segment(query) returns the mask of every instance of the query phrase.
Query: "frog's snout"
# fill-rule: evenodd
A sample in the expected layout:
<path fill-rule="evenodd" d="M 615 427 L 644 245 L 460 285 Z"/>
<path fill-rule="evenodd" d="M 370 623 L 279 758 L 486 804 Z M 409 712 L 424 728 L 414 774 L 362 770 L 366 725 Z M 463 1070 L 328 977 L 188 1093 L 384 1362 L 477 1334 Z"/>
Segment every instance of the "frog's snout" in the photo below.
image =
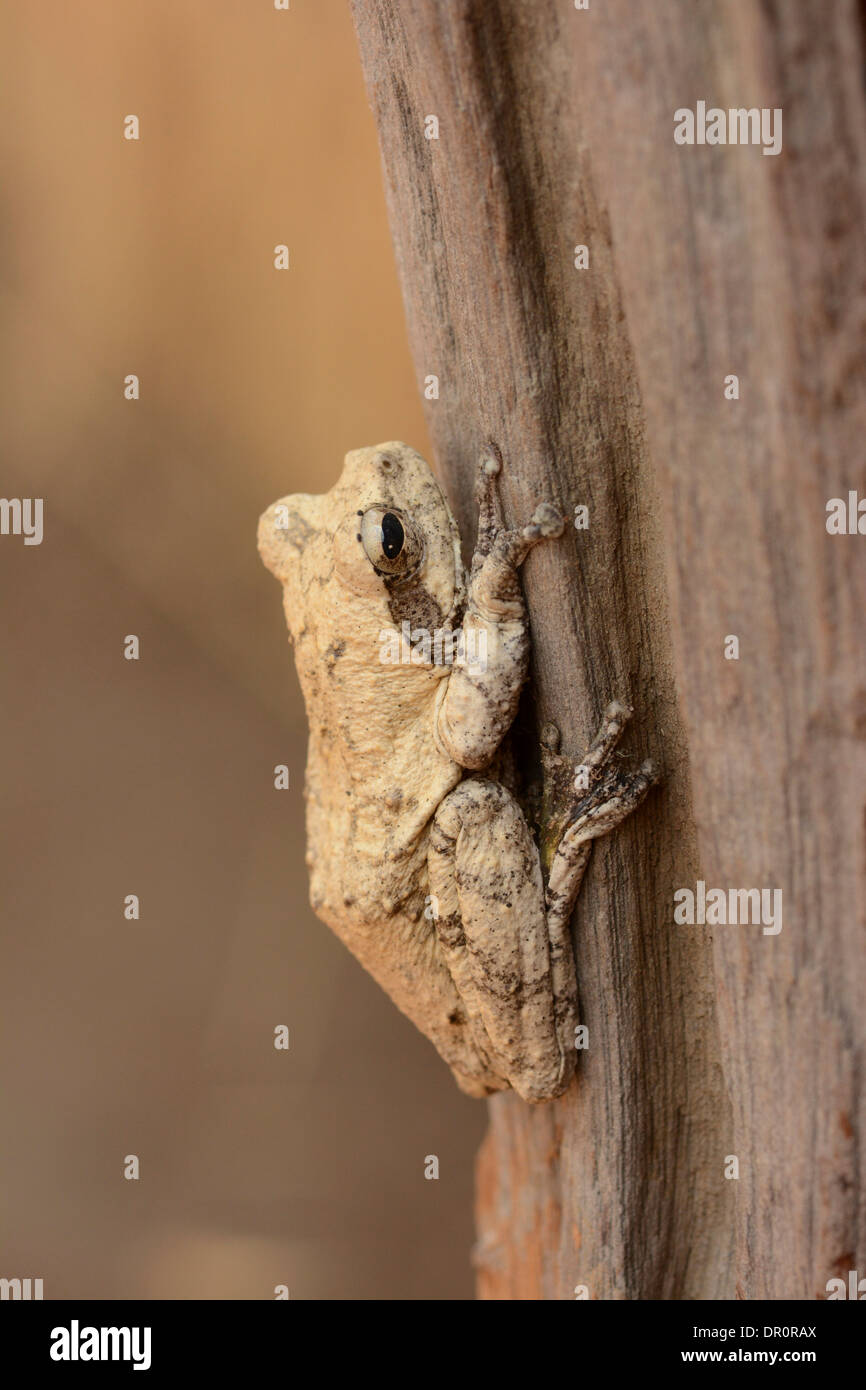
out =
<path fill-rule="evenodd" d="M 257 539 L 259 553 L 267 569 L 280 581 L 284 581 L 303 550 L 321 526 L 321 510 L 325 496 L 309 494 L 293 494 L 280 499 L 267 508 L 259 519 Z"/>

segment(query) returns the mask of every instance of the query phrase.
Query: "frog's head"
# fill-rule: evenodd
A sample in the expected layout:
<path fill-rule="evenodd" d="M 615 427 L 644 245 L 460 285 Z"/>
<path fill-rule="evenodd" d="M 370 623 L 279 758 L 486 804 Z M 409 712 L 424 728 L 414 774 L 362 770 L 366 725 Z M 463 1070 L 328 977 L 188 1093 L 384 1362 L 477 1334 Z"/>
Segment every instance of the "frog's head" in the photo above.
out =
<path fill-rule="evenodd" d="M 265 565 L 283 584 L 287 618 L 294 637 L 309 627 L 336 632 L 338 608 L 349 640 L 356 624 L 365 631 L 409 621 L 413 628 L 435 629 L 450 625 L 458 616 L 464 596 L 459 533 L 447 503 L 427 463 L 416 451 L 398 441 L 348 452 L 340 478 L 327 494 L 293 494 L 274 503 L 259 520 L 258 546 Z"/>

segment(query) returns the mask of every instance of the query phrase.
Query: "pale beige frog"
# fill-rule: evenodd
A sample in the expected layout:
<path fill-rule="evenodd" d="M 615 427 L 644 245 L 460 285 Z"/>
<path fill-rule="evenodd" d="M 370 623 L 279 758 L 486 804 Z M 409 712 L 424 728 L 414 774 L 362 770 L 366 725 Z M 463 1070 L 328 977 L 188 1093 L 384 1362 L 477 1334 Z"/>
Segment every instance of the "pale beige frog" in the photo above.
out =
<path fill-rule="evenodd" d="M 528 663 L 530 632 L 517 569 L 533 545 L 562 533 L 563 523 L 552 507 L 541 504 L 529 525 L 511 532 L 500 525 L 493 459 L 481 464 L 479 537 L 467 584 L 456 523 L 428 464 L 407 445 L 395 442 L 349 452 L 338 482 L 324 495 L 288 495 L 269 508 L 259 523 L 259 548 L 264 562 L 283 585 L 284 608 L 310 725 L 306 787 L 311 906 L 438 1049 L 464 1090 L 477 1097 L 510 1087 L 531 1102 L 547 1100 L 566 1089 L 575 1061 L 576 982 L 568 923 L 593 840 L 614 828 L 643 798 L 654 776 L 649 764 L 628 775 L 607 761 L 630 711 L 613 703 L 573 787 L 575 765 L 558 756 L 552 732 L 543 739 L 546 771 L 560 793 L 555 846 L 545 884 L 539 852 L 522 810 L 508 789 L 483 775 L 514 718 Z M 433 638 L 462 629 L 463 645 L 449 661 Z"/>

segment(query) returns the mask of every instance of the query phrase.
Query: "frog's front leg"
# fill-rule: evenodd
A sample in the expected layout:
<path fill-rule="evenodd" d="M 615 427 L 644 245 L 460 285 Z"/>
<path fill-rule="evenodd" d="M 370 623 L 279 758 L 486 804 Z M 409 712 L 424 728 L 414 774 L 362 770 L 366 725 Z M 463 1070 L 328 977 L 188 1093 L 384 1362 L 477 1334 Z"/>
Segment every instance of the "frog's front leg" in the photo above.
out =
<path fill-rule="evenodd" d="M 565 1091 L 575 1065 L 576 984 L 572 946 L 567 930 L 550 933 L 538 850 L 519 805 L 505 788 L 490 780 L 473 777 L 463 781 L 444 798 L 433 821 L 428 859 L 430 887 L 437 907 L 435 922 L 442 956 L 460 996 L 481 1066 L 530 1102 L 549 1100 Z"/>
<path fill-rule="evenodd" d="M 489 762 L 512 723 L 527 670 L 530 643 L 528 621 L 518 571 L 530 549 L 540 541 L 561 535 L 565 524 L 556 510 L 548 504 L 539 505 L 530 524 L 516 531 L 499 527 L 494 483 L 500 465 L 488 457 L 481 464 L 479 537 L 471 573 L 463 630 L 463 647 L 439 692 L 434 726 L 437 742 L 444 753 L 465 768 L 479 770 Z"/>

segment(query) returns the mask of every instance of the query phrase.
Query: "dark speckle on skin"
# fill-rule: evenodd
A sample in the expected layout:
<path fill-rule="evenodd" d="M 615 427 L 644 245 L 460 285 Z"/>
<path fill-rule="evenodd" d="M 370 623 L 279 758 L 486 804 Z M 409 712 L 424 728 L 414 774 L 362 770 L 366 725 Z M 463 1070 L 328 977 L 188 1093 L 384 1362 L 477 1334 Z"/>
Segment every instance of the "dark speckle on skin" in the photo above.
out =
<path fill-rule="evenodd" d="M 288 514 L 288 523 L 285 529 L 281 529 L 280 534 L 284 535 L 286 541 L 300 552 L 308 545 L 315 535 L 314 528 L 298 513 L 293 511 Z"/>
<path fill-rule="evenodd" d="M 329 672 L 333 672 L 333 669 L 336 663 L 345 652 L 345 641 L 341 640 L 331 644 L 326 650 L 324 654 L 324 658 L 326 666 Z"/>
<path fill-rule="evenodd" d="M 443 620 L 442 610 L 437 600 L 421 585 L 415 585 L 404 589 L 395 588 L 388 591 L 388 604 L 390 615 L 394 623 L 399 626 L 403 621 L 408 621 L 412 628 L 423 628 L 432 635 L 441 628 Z"/>

